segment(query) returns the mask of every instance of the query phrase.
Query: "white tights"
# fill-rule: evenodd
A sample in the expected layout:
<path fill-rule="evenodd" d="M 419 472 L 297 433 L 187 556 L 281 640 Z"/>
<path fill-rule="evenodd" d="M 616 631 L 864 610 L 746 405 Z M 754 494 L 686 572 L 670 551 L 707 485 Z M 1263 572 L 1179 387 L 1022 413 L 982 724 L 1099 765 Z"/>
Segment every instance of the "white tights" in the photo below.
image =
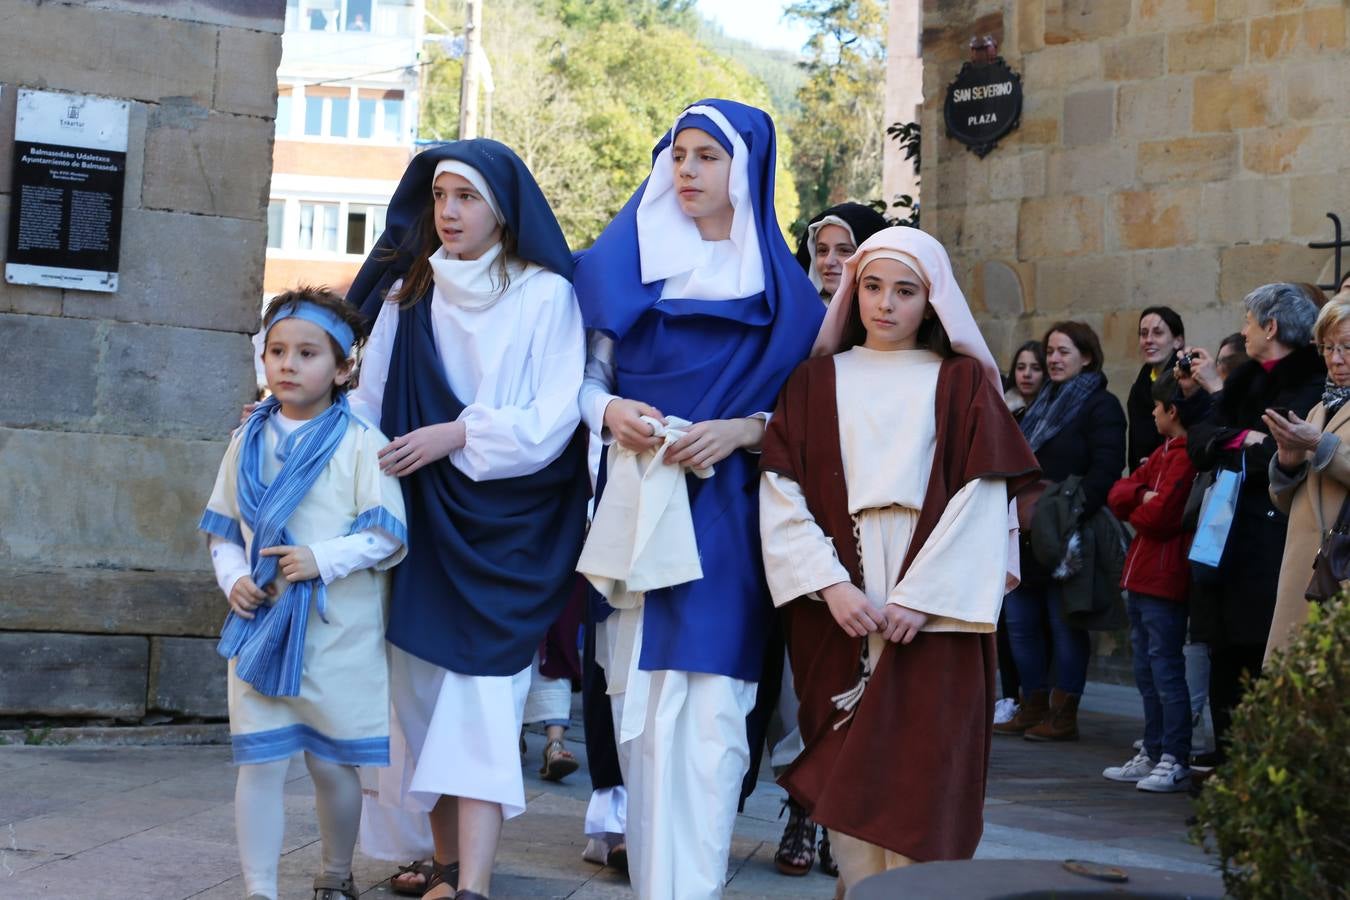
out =
<path fill-rule="evenodd" d="M 284 830 L 284 788 L 289 759 L 239 766 L 235 796 L 236 830 L 247 897 L 256 894 L 276 900 L 278 869 Z M 315 787 L 316 805 L 321 836 L 324 873 L 344 878 L 350 874 L 360 818 L 362 798 L 359 778 L 355 767 L 322 760 L 306 752 L 305 761 Z"/>

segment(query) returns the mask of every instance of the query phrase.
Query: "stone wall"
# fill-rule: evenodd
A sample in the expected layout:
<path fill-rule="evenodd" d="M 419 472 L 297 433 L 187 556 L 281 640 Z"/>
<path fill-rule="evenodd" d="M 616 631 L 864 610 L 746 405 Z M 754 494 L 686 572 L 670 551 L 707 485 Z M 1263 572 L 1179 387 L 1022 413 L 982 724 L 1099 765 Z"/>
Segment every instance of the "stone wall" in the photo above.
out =
<path fill-rule="evenodd" d="M 1102 337 L 1110 386 L 1123 400 L 1139 366 L 1136 335 L 1139 310 L 1152 304 L 1168 304 L 1183 313 L 1190 341 L 1211 347 L 1242 324 L 1244 294 L 1267 281 L 1331 281 L 1331 252 L 1306 247 L 1330 236 L 1329 210 L 1350 222 L 1350 127 L 1342 94 L 1350 78 L 1346 0 L 924 0 L 924 85 L 922 203 L 924 228 L 943 240 L 994 353 L 1005 367 L 1013 348 L 1062 318 L 1085 319 Z M 945 89 L 968 56 L 967 42 L 975 34 L 994 34 L 1002 55 L 1023 78 L 1024 107 L 1020 126 L 982 160 L 946 136 L 942 113 Z M 1130 682 L 1125 634 L 1096 634 L 1093 678 Z"/>
<path fill-rule="evenodd" d="M 923 225 L 946 243 L 1001 364 L 1019 341 L 1038 336 L 1056 318 L 1082 318 L 1100 330 L 1113 389 L 1123 395 L 1137 370 L 1136 315 L 1145 305 L 1167 303 L 1183 313 L 1191 340 L 1210 346 L 1240 326 L 1244 293 L 1266 281 L 1329 281 L 1331 254 L 1305 245 L 1330 236 L 1329 210 L 1350 222 L 1350 130 L 1343 93 L 1350 78 L 1346 0 L 926 0 L 924 12 Z M 982 161 L 945 135 L 941 110 L 945 88 L 967 56 L 966 44 L 975 33 L 998 36 L 1003 57 L 1023 76 L 1025 103 L 1021 126 Z"/>
<path fill-rule="evenodd" d="M 23 86 L 132 100 L 119 291 L 108 294 L 0 284 L 0 343 L 9 374 L 0 384 L 0 716 L 83 716 L 138 720 L 148 715 L 223 716 L 225 668 L 212 647 L 224 610 L 195 527 L 230 430 L 254 390 L 249 333 L 256 328 L 266 237 L 265 222 L 284 0 L 91 0 L 79 3 L 18 1 L 7 4 L 0 50 L 0 230 L 7 229 L 16 93 Z"/>

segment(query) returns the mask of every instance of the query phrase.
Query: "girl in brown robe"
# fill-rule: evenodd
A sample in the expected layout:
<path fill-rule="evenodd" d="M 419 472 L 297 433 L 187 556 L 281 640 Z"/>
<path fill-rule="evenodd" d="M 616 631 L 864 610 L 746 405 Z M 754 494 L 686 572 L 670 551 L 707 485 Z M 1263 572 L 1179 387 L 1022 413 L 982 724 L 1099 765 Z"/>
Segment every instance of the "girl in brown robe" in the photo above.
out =
<path fill-rule="evenodd" d="M 1037 476 L 1035 460 L 1003 402 L 999 373 L 966 305 L 940 242 L 913 228 L 889 228 L 873 236 L 850 258 L 810 360 L 799 367 L 784 389 L 765 438 L 760 497 L 764 564 L 775 603 L 783 610 L 806 750 L 779 780 L 815 821 L 831 830 L 845 888 L 873 873 L 910 862 L 971 857 L 979 841 L 992 716 L 995 624 L 1003 595 L 1016 578 L 1015 521 L 1010 515 L 1010 498 Z"/>

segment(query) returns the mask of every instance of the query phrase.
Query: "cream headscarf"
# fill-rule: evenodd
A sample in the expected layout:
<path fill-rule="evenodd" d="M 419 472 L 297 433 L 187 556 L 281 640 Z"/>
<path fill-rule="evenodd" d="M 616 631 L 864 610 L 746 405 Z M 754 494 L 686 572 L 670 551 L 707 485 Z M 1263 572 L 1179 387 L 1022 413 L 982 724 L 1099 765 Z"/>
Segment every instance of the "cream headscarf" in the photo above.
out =
<path fill-rule="evenodd" d="M 962 292 L 957 284 L 947 252 L 939 241 L 917 228 L 896 226 L 881 230 L 863 242 L 845 263 L 839 286 L 829 304 L 827 312 L 812 349 L 812 356 L 831 355 L 839 351 L 852 305 L 855 301 L 857 282 L 864 267 L 874 260 L 884 258 L 897 260 L 914 270 L 928 288 L 929 302 L 939 319 L 955 352 L 978 360 L 1001 396 L 1003 390 L 1001 373 L 980 332 Z"/>

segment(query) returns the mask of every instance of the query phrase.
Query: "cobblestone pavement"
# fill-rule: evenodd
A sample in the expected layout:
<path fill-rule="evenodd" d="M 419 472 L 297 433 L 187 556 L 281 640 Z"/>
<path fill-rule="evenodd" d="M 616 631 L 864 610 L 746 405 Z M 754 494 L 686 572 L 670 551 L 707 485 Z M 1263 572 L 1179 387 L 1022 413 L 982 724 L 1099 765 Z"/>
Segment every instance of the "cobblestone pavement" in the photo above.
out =
<path fill-rule="evenodd" d="M 62 897 L 233 900 L 244 896 L 234 843 L 233 774 L 225 747 L 10 747 L 0 747 L 0 898 Z M 1083 741 L 1050 746 L 1006 738 L 995 738 L 984 838 L 977 855 L 984 858 L 1047 859 L 1076 858 L 1186 872 L 1209 872 L 1207 859 L 1186 840 L 1184 822 L 1192 806 L 1185 795 L 1152 795 L 1102 779 L 1100 769 L 1126 760 L 1141 723 L 1125 716 L 1088 712 L 1082 716 Z M 534 774 L 544 737 L 532 734 L 524 762 L 529 809 L 506 825 L 493 884 L 493 898 L 567 897 L 588 900 L 632 897 L 624 875 L 583 862 L 581 829 L 589 788 L 584 769 L 560 785 L 544 783 Z M 780 788 L 762 781 L 737 823 L 727 898 L 831 897 L 835 881 L 817 872 L 801 879 L 779 876 L 771 862 L 780 832 Z M 290 769 L 281 898 L 307 898 L 320 856 L 311 785 L 302 762 Z M 355 874 L 367 897 L 389 897 L 390 864 L 359 856 Z M 578 740 L 570 748 L 580 756 L 584 751 Z"/>

